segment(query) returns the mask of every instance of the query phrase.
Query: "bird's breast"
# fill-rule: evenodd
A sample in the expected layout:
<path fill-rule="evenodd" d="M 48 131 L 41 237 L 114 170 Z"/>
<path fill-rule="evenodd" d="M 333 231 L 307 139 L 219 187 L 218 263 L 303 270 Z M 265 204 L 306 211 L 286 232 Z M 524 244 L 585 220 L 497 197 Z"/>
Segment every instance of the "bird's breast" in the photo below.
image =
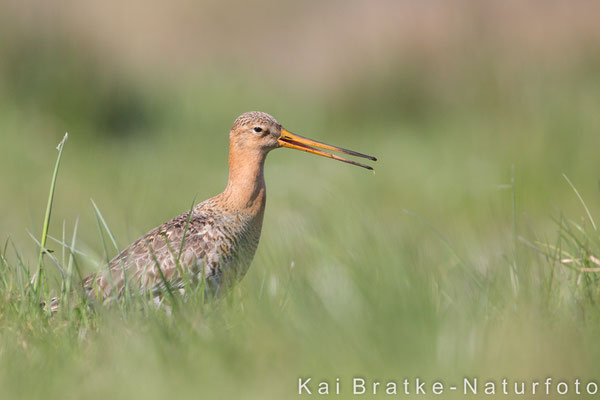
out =
<path fill-rule="evenodd" d="M 208 252 L 204 255 L 206 260 L 207 276 L 214 276 L 220 279 L 223 275 L 232 283 L 242 278 L 248 270 L 258 246 L 262 227 L 262 213 L 255 215 L 250 215 L 240 212 L 225 212 L 215 216 L 209 223 L 204 223 L 204 229 L 198 231 L 196 235 L 211 239 L 212 244 Z"/>

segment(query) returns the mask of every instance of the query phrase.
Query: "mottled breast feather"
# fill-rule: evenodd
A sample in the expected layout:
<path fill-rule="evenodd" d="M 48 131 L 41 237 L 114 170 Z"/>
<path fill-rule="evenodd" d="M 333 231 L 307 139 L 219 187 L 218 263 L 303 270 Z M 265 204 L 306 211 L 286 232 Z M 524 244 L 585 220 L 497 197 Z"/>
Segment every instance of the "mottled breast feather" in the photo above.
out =
<path fill-rule="evenodd" d="M 187 275 L 193 283 L 205 279 L 210 292 L 217 294 L 242 278 L 248 269 L 258 245 L 262 224 L 262 212 L 258 215 L 250 215 L 220 208 L 216 197 L 200 203 L 194 208 L 186 231 L 189 211 L 182 214 L 150 231 L 132 244 L 109 262 L 107 272 L 89 275 L 84 281 L 84 287 L 91 296 L 104 298 L 122 293 L 126 279 L 132 289 L 151 290 L 156 293 L 164 290 L 166 280 L 171 288 L 181 288 L 183 284 L 182 273 Z M 179 257 L 179 268 L 176 261 Z M 182 247 L 182 239 L 186 243 Z"/>

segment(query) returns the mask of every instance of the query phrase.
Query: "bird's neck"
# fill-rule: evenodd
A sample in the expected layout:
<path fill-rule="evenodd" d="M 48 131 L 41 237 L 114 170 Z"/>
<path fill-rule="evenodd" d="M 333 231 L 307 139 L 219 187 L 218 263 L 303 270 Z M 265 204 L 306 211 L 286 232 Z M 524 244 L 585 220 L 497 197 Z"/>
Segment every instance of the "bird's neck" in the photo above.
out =
<path fill-rule="evenodd" d="M 254 216 L 263 214 L 266 201 L 266 187 L 264 179 L 264 162 L 267 155 L 261 151 L 250 151 L 231 143 L 229 155 L 229 178 L 227 187 L 220 197 L 226 207 L 238 211 Z"/>

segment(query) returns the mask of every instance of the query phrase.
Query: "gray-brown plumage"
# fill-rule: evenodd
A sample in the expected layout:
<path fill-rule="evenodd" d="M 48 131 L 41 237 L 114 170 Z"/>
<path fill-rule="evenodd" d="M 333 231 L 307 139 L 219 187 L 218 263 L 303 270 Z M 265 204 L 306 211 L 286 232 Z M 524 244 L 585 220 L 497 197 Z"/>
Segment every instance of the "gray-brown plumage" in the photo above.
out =
<path fill-rule="evenodd" d="M 172 288 L 182 287 L 182 273 L 192 282 L 198 282 L 204 278 L 211 293 L 216 294 L 222 292 L 244 276 L 249 267 L 259 242 L 266 200 L 266 190 L 263 171 L 265 158 L 269 151 L 279 147 L 288 147 L 314 153 L 371 169 L 372 168 L 316 149 L 318 147 L 375 160 L 375 158 L 305 138 L 287 131 L 271 116 L 262 112 L 248 112 L 237 118 L 230 132 L 229 171 L 228 185 L 222 193 L 197 205 L 191 210 L 172 219 L 152 230 L 137 240 L 110 261 L 105 271 L 88 276 L 84 281 L 84 287 L 90 295 L 103 298 L 122 293 L 126 279 L 130 287 L 159 293 L 165 289 L 165 281 Z"/>

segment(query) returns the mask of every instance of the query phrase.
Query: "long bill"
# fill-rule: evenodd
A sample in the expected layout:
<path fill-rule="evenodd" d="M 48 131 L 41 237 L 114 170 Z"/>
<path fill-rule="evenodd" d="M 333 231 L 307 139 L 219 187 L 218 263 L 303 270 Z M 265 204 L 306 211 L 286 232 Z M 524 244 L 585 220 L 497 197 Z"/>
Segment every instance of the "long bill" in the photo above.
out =
<path fill-rule="evenodd" d="M 342 153 L 354 156 L 368 159 L 372 161 L 376 161 L 378 160 L 374 157 L 353 151 L 310 139 L 304 137 L 290 132 L 283 128 L 281 130 L 281 135 L 278 140 L 278 141 L 281 146 L 303 151 L 322 156 L 334 159 L 370 170 L 374 169 L 370 166 L 357 162 L 320 150 L 318 149 L 323 149 Z"/>

